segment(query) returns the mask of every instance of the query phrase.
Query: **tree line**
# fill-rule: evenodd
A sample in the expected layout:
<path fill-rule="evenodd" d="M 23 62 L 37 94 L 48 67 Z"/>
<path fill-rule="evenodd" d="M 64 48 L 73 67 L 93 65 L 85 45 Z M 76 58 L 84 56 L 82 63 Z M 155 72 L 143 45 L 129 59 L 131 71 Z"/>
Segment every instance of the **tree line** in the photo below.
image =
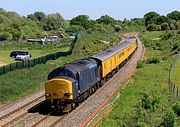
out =
<path fill-rule="evenodd" d="M 150 12 L 146 14 L 145 14 L 143 18 L 135 18 L 128 20 L 125 18 L 123 21 L 114 19 L 113 17 L 106 15 L 104 15 L 95 20 L 89 19 L 91 18 L 87 15 L 79 15 L 75 17 L 70 20 L 66 20 L 58 13 L 48 14 L 48 15 L 42 12 L 35 12 L 26 16 L 21 16 L 15 12 L 10 12 L 0 8 L 0 41 L 11 41 L 9 40 L 20 41 L 28 39 L 26 38 L 31 38 L 42 37 L 50 35 L 58 35 L 62 34 L 69 35 L 73 33 L 83 32 L 84 31 L 100 33 L 109 33 L 118 32 L 122 30 L 127 31 L 142 31 L 149 30 L 147 31 L 166 30 L 172 30 L 179 29 L 180 25 L 180 12 L 176 11 L 170 13 L 166 16 L 162 16 L 155 12 Z"/>
<path fill-rule="evenodd" d="M 155 12 L 150 12 L 144 15 L 145 23 L 146 27 L 148 31 L 154 31 L 169 30 L 175 30 L 180 29 L 180 12 L 178 11 L 174 11 L 170 13 L 165 16 L 159 14 Z"/>

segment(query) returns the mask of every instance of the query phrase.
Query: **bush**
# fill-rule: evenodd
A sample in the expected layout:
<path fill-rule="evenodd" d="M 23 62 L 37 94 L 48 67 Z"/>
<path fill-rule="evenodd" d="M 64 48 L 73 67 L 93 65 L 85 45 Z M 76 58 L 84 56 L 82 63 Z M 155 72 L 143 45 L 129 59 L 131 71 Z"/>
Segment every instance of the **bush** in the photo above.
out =
<path fill-rule="evenodd" d="M 157 25 L 153 23 L 149 25 L 148 24 L 147 29 L 149 31 L 157 31 L 158 29 Z"/>
<path fill-rule="evenodd" d="M 165 23 L 161 24 L 161 30 L 170 30 L 169 24 L 168 23 Z"/>
<path fill-rule="evenodd" d="M 149 110 L 154 111 L 156 110 L 156 106 L 157 108 L 158 106 L 160 102 L 160 101 L 159 97 L 155 95 L 151 96 L 145 93 L 143 93 L 143 96 L 141 100 L 142 102 L 142 106 L 145 110 Z"/>
<path fill-rule="evenodd" d="M 137 68 L 143 68 L 143 61 L 138 61 L 137 66 Z"/>
<path fill-rule="evenodd" d="M 175 112 L 177 116 L 180 116 L 180 103 L 179 102 L 175 104 L 174 104 L 172 108 L 174 112 Z"/>
<path fill-rule="evenodd" d="M 179 48 L 179 44 L 177 43 L 175 43 L 172 48 L 172 50 L 175 50 Z"/>
<path fill-rule="evenodd" d="M 143 122 L 138 122 L 135 127 L 147 127 L 147 125 Z"/>
<path fill-rule="evenodd" d="M 156 57 L 151 57 L 153 58 L 148 58 L 146 61 L 147 64 L 155 64 L 160 63 L 160 58 Z"/>
<path fill-rule="evenodd" d="M 160 124 L 163 125 L 165 127 L 175 127 L 176 120 L 176 116 L 174 112 L 172 111 L 170 111 L 167 113 L 166 114 L 163 118 L 163 122 Z"/>

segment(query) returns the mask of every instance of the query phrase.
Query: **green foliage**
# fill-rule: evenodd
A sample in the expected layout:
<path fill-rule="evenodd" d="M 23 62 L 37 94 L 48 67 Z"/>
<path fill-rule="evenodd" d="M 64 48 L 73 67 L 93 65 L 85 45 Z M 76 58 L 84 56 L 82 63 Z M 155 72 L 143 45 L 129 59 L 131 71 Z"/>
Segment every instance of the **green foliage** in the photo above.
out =
<path fill-rule="evenodd" d="M 12 39 L 12 34 L 7 32 L 1 32 L 0 35 L 0 39 L 1 41 L 10 40 Z"/>
<path fill-rule="evenodd" d="M 174 112 L 170 110 L 170 112 L 169 110 L 163 118 L 163 122 L 160 124 L 163 125 L 165 127 L 175 127 L 176 123 L 176 116 Z"/>
<path fill-rule="evenodd" d="M 150 31 L 157 31 L 158 30 L 158 26 L 156 24 L 152 23 L 153 24 L 149 24 L 147 27 L 147 30 Z"/>
<path fill-rule="evenodd" d="M 150 24 L 154 23 L 154 19 L 159 16 L 159 14 L 155 12 L 148 12 L 150 13 L 146 13 L 144 16 L 145 20 L 145 25 L 148 26 Z"/>
<path fill-rule="evenodd" d="M 137 66 L 137 68 L 143 68 L 144 62 L 142 61 L 138 61 Z"/>
<path fill-rule="evenodd" d="M 71 25 L 66 31 L 66 32 L 71 33 L 79 33 L 85 31 L 85 30 L 82 26 L 76 25 Z"/>
<path fill-rule="evenodd" d="M 175 112 L 177 116 L 180 116 L 180 102 L 178 102 L 174 104 L 172 108 L 174 112 Z"/>
<path fill-rule="evenodd" d="M 135 127 L 147 127 L 147 125 L 143 122 L 138 122 Z"/>
<path fill-rule="evenodd" d="M 168 14 L 167 13 L 167 17 L 173 20 L 177 20 L 176 21 L 180 20 L 180 12 L 178 11 L 174 11 L 172 12 Z"/>
<path fill-rule="evenodd" d="M 179 29 L 180 25 L 179 23 L 180 17 L 180 12 L 176 11 L 170 13 L 166 16 L 161 16 L 155 12 L 150 12 L 144 15 L 145 20 L 145 24 L 147 28 L 148 31 L 164 30 L 175 30 Z M 149 28 L 150 26 L 152 27 L 151 23 L 152 24 L 155 24 L 160 27 L 156 29 L 154 25 L 153 28 Z"/>
<path fill-rule="evenodd" d="M 165 16 L 158 16 L 154 18 L 154 21 L 156 25 L 160 25 L 164 23 L 169 22 L 169 19 Z"/>
<path fill-rule="evenodd" d="M 65 26 L 65 21 L 62 16 L 58 13 L 54 14 L 51 14 L 44 18 L 43 25 L 43 29 L 47 31 L 55 30 L 59 30 L 60 28 L 64 28 Z"/>
<path fill-rule="evenodd" d="M 115 25 L 114 28 L 115 31 L 118 32 L 122 30 L 122 27 L 119 25 Z"/>
<path fill-rule="evenodd" d="M 162 23 L 161 26 L 161 30 L 170 30 L 169 24 L 167 23 Z"/>
<path fill-rule="evenodd" d="M 85 29 L 87 30 L 88 29 L 91 27 L 91 23 L 89 19 L 89 16 L 85 15 L 80 15 L 76 17 L 75 17 L 71 20 L 70 21 L 70 25 L 77 25 L 81 26 Z"/>
<path fill-rule="evenodd" d="M 141 94 L 143 95 L 142 99 L 141 100 L 142 106 L 145 110 L 149 110 L 154 112 L 159 105 L 160 103 L 160 98 L 156 95 L 150 95 L 146 93 Z"/>
<path fill-rule="evenodd" d="M 145 61 L 145 63 L 150 64 L 155 64 L 160 63 L 160 58 L 158 57 L 149 57 L 151 58 L 147 58 Z"/>
<path fill-rule="evenodd" d="M 116 20 L 113 18 L 107 15 L 103 15 L 105 16 L 102 16 L 98 19 L 96 21 L 101 24 L 112 25 L 116 23 Z"/>

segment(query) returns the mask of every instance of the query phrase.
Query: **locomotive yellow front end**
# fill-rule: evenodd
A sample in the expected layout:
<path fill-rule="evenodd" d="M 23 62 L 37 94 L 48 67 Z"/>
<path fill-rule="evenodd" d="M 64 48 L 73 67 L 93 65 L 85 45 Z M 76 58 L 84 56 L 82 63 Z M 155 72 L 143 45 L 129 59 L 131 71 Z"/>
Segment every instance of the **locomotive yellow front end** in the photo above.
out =
<path fill-rule="evenodd" d="M 73 85 L 71 81 L 67 79 L 61 78 L 54 78 L 50 80 L 48 80 L 45 84 L 45 97 L 48 102 L 53 109 L 61 111 L 68 110 L 70 107 L 71 102 L 73 98 L 73 88 L 72 84 Z"/>

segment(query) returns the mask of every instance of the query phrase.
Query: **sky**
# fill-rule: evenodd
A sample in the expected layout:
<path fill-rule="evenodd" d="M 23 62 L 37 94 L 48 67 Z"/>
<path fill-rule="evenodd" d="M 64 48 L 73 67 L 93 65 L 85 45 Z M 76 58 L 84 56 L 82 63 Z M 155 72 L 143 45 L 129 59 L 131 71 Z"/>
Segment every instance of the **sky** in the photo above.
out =
<path fill-rule="evenodd" d="M 81 14 L 85 14 L 89 16 L 90 16 L 91 19 L 96 19 L 103 15 L 108 15 L 116 19 L 122 20 L 125 18 L 129 19 L 134 18 L 142 18 L 144 14 L 145 14 L 151 11 L 155 11 L 161 15 L 165 15 L 175 10 L 180 11 L 180 0 L 0 0 L 0 8 L 2 8 L 8 11 L 14 11 L 23 16 L 27 16 L 27 15 L 35 12 L 38 11 L 44 12 L 45 14 L 49 14 L 58 12 L 59 13 L 66 19 L 72 19 L 72 18 Z"/>

